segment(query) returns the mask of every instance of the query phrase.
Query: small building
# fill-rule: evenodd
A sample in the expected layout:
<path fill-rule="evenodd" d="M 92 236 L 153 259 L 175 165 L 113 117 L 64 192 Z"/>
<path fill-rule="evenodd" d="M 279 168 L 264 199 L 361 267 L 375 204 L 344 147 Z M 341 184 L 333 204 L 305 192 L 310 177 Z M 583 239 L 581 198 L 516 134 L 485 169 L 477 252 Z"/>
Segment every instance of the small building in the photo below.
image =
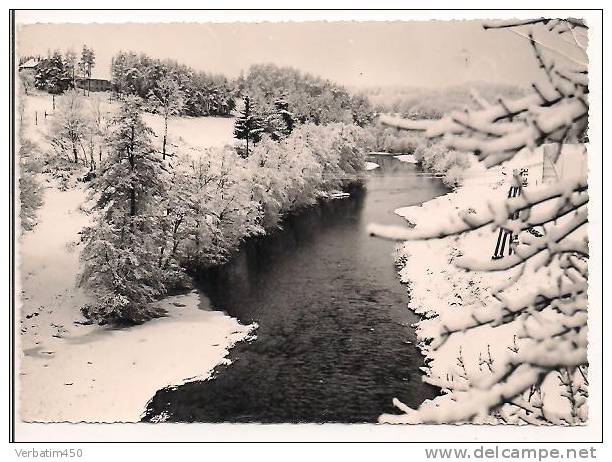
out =
<path fill-rule="evenodd" d="M 93 77 L 89 78 L 82 78 L 78 77 L 75 82 L 75 87 L 94 92 L 98 92 L 109 91 L 111 88 L 111 84 L 110 80 L 106 79 Z"/>
<path fill-rule="evenodd" d="M 93 92 L 102 92 L 111 90 L 112 87 L 110 73 L 110 69 L 94 68 L 91 77 L 76 76 L 75 87 Z"/>
<path fill-rule="evenodd" d="M 40 60 L 35 58 L 31 58 L 29 59 L 18 66 L 18 69 L 20 73 L 29 73 L 33 75 L 36 73 L 37 66 L 39 65 Z"/>

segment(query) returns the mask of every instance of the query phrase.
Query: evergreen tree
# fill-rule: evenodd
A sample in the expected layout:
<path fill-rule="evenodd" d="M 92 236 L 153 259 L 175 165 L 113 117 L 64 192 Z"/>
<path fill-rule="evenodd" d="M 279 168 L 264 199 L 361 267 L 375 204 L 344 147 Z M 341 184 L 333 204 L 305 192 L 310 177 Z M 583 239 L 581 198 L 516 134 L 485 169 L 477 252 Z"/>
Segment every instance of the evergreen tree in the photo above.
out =
<path fill-rule="evenodd" d="M 164 313 L 150 304 L 166 290 L 163 271 L 158 263 L 159 253 L 158 223 L 159 203 L 164 194 L 163 172 L 160 159 L 156 155 L 150 140 L 151 129 L 144 124 L 140 115 L 141 103 L 137 97 L 126 98 L 114 122 L 115 128 L 110 151 L 101 164 L 98 176 L 91 182 L 92 196 L 96 198 L 94 209 L 98 214 L 94 224 L 83 231 L 82 238 L 85 245 L 81 255 L 84 265 L 80 281 L 91 289 L 98 301 L 96 305 L 83 307 L 83 313 L 88 319 L 100 323 L 137 323 Z"/>
<path fill-rule="evenodd" d="M 82 76 L 87 78 L 91 80 L 93 68 L 95 67 L 95 55 L 93 50 L 84 45 L 81 54 L 81 58 L 79 64 L 79 68 Z M 90 90 L 90 82 L 88 82 L 88 86 L 87 91 L 89 96 Z"/>
<path fill-rule="evenodd" d="M 73 88 L 75 87 L 76 77 L 77 59 L 77 54 L 72 50 L 68 50 L 66 53 L 64 63 L 65 71 L 67 76 L 70 80 L 70 87 Z"/>
<path fill-rule="evenodd" d="M 236 120 L 234 128 L 234 137 L 237 139 L 242 139 L 246 141 L 246 157 L 249 157 L 249 140 L 253 144 L 257 143 L 260 139 L 264 130 L 262 121 L 259 115 L 257 115 L 248 94 L 244 98 L 244 107 L 240 115 Z"/>
<path fill-rule="evenodd" d="M 122 96 L 128 89 L 127 77 L 128 73 L 128 59 L 126 53 L 121 52 L 113 57 L 111 63 L 112 86 L 118 98 L 122 98 Z"/>
<path fill-rule="evenodd" d="M 35 82 L 36 88 L 46 91 L 54 95 L 62 93 L 68 89 L 70 85 L 70 80 L 66 72 L 63 59 L 61 53 L 56 50 L 51 56 L 40 61 L 36 69 Z"/>
<path fill-rule="evenodd" d="M 281 130 L 283 137 L 290 135 L 295 125 L 294 115 L 289 110 L 289 104 L 283 96 L 274 101 L 274 105 L 276 112 L 277 116 L 282 120 L 283 126 Z"/>

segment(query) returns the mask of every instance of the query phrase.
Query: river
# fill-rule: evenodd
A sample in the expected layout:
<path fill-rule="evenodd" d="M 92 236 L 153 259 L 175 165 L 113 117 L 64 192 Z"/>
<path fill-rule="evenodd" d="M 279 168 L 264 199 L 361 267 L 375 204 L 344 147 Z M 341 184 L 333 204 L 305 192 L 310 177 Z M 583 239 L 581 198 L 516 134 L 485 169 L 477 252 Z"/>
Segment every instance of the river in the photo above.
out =
<path fill-rule="evenodd" d="M 403 220 L 392 212 L 398 207 L 422 203 L 447 191 L 439 180 L 420 173 L 417 166 L 397 160 L 391 156 L 376 155 L 370 158 L 381 167 L 368 172 L 364 191 L 353 191 L 350 198 L 336 200 L 286 218 L 283 228 L 265 237 L 248 241 L 229 264 L 203 275 L 200 287 L 214 308 L 223 311 L 244 323 L 258 322 L 256 339 L 236 345 L 230 352 L 231 365 L 217 366 L 210 380 L 194 382 L 158 391 L 149 403 L 144 421 L 162 415 L 169 421 L 206 422 L 375 422 L 381 413 L 398 411 L 391 405 L 394 396 L 411 407 L 437 395 L 439 390 L 421 382 L 423 359 L 416 346 L 415 332 L 411 326 L 419 318 L 407 308 L 408 298 L 407 288 L 399 282 L 394 263 L 394 243 L 370 237 L 365 230 L 369 223 L 402 224 Z"/>

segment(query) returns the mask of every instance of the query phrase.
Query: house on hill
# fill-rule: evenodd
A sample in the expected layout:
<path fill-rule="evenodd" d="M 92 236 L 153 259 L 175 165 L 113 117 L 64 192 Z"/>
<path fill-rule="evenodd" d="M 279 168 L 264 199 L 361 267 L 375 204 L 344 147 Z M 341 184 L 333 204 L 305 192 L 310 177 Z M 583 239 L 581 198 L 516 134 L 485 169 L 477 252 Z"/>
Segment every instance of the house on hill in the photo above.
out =
<path fill-rule="evenodd" d="M 75 81 L 75 86 L 78 88 L 94 92 L 100 92 L 109 91 L 111 88 L 111 83 L 110 74 L 105 73 L 102 69 L 97 72 L 94 71 L 91 77 L 77 77 Z"/>
<path fill-rule="evenodd" d="M 33 75 L 36 73 L 36 70 L 40 60 L 35 58 L 31 58 L 29 59 L 18 66 L 18 69 L 20 73 L 29 73 Z"/>

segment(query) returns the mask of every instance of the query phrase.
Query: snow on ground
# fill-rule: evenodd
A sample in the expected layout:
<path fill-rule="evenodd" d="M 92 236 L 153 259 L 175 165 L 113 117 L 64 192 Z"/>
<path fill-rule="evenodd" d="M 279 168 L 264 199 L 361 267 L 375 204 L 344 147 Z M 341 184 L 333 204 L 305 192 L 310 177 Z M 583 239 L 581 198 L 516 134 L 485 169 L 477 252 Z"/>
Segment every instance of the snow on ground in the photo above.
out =
<path fill-rule="evenodd" d="M 491 295 L 493 289 L 512 277 L 512 272 L 498 272 L 494 273 L 466 272 L 454 266 L 453 261 L 459 254 L 487 259 L 493 254 L 497 238 L 497 231 L 488 227 L 459 236 L 425 241 L 408 241 L 398 247 L 398 261 L 404 265 L 399 272 L 401 281 L 409 285 L 410 297 L 409 307 L 424 318 L 415 325 L 423 354 L 430 360 L 430 370 L 425 380 L 443 388 L 445 384 L 461 383 L 461 375 L 466 373 L 459 366 L 458 361 L 461 356 L 469 377 L 481 378 L 490 373 L 480 359 L 495 358 L 507 354 L 508 348 L 514 346 L 514 334 L 517 330 L 517 325 L 509 324 L 495 328 L 485 326 L 453 335 L 438 349 L 429 348 L 424 342 L 439 335 L 439 319 L 451 318 L 463 306 L 474 304 L 485 306 L 493 302 Z M 451 192 L 420 205 L 397 209 L 396 213 L 418 228 L 439 229 L 446 217 L 471 208 L 477 211 L 486 207 L 489 202 L 507 197 L 513 168 L 530 167 L 529 184 L 536 188 L 541 185 L 541 149 L 532 153 L 525 150 L 504 166 L 485 171 L 479 165 L 470 171 L 461 187 Z M 550 416 L 559 415 L 569 411 L 568 401 L 560 396 L 558 381 L 547 378 L 542 387 L 548 399 L 544 405 Z M 419 423 L 419 416 L 413 412 L 398 415 L 386 414 L 380 417 L 380 422 L 395 423 Z M 451 404 L 451 394 L 445 394 L 422 404 L 424 408 L 437 407 L 442 409 Z M 547 278 L 552 276 L 541 273 L 530 276 L 529 285 L 537 285 L 540 277 Z M 562 156 L 567 160 L 572 158 L 579 149 L 569 149 L 568 155 Z M 486 423 L 497 423 L 492 417 Z M 566 171 L 571 172 L 572 168 L 566 166 Z"/>
<path fill-rule="evenodd" d="M 79 266 L 78 233 L 88 222 L 88 216 L 79 210 L 84 198 L 82 187 L 62 192 L 53 186 L 46 190 L 44 206 L 39 210 L 39 222 L 32 232 L 25 234 L 21 242 L 22 307 L 20 324 L 22 352 L 20 374 L 21 394 L 21 416 L 24 421 L 102 421 L 138 421 L 148 401 L 158 389 L 198 378 L 206 378 L 216 364 L 221 363 L 234 343 L 247 337 L 253 326 L 245 326 L 220 312 L 202 310 L 200 306 L 202 296 L 196 292 L 168 297 L 159 302 L 169 311 L 169 316 L 130 328 L 114 329 L 77 324 L 82 319 L 79 310 L 88 300 L 88 295 L 75 285 Z"/>
<path fill-rule="evenodd" d="M 220 147 L 233 144 L 234 140 L 233 135 L 234 117 L 171 117 L 168 122 L 169 152 L 178 145 L 186 145 L 196 150 L 208 147 Z M 45 131 L 53 117 L 53 99 L 51 95 L 43 92 L 34 92 L 26 97 L 26 105 L 22 118 L 26 125 L 26 135 L 31 135 L 38 131 Z M 143 120 L 154 130 L 156 143 L 161 147 L 164 127 L 163 117 L 157 114 L 144 113 Z M 100 100 L 103 112 L 108 116 L 117 111 L 119 104 L 116 100 L 110 101 L 106 93 L 99 93 L 86 98 L 86 103 L 91 102 L 94 98 Z M 56 95 L 56 104 L 60 97 Z"/>
<path fill-rule="evenodd" d="M 19 341 L 19 410 L 22 420 L 30 422 L 77 421 L 97 422 L 138 421 L 148 401 L 158 389 L 192 380 L 206 378 L 217 364 L 222 363 L 234 343 L 247 338 L 255 326 L 246 326 L 220 312 L 205 309 L 208 302 L 203 295 L 196 292 L 168 297 L 159 302 L 168 310 L 169 315 L 135 327 L 116 329 L 81 324 L 80 308 L 90 300 L 88 294 L 75 284 L 79 270 L 79 231 L 89 223 L 89 216 L 81 210 L 86 196 L 83 183 L 64 192 L 59 189 L 56 181 L 41 175 L 46 187 L 43 206 L 38 209 L 38 225 L 20 238 L 18 250 L 18 269 L 20 276 Z M 36 126 L 34 113 L 53 106 L 49 95 L 27 96 L 23 117 L 26 136 L 48 149 L 44 137 L 48 124 L 43 117 Z M 229 119 L 224 119 L 217 127 L 224 127 Z M 220 133 L 232 135 L 226 126 Z M 185 126 L 195 127 L 193 118 Z"/>
<path fill-rule="evenodd" d="M 372 151 L 368 152 L 369 155 L 384 156 L 382 155 L 391 156 L 395 156 L 399 154 L 397 153 L 390 152 L 384 151 Z"/>
<path fill-rule="evenodd" d="M 399 155 L 393 156 L 397 159 L 403 162 L 415 164 L 419 162 L 413 154 L 405 154 L 403 155 Z"/>
<path fill-rule="evenodd" d="M 193 148 L 212 147 L 222 147 L 226 145 L 231 145 L 234 141 L 233 137 L 234 117 L 175 117 L 168 120 L 168 130 L 171 146 L 167 147 L 170 152 L 178 143 L 185 144 Z M 155 132 L 160 144 L 163 134 L 163 128 L 164 124 L 163 117 L 155 114 L 144 114 L 143 119 Z"/>
<path fill-rule="evenodd" d="M 376 169 L 380 167 L 379 164 L 373 162 L 369 162 L 369 161 L 365 163 L 365 169 L 366 171 L 370 171 Z"/>

